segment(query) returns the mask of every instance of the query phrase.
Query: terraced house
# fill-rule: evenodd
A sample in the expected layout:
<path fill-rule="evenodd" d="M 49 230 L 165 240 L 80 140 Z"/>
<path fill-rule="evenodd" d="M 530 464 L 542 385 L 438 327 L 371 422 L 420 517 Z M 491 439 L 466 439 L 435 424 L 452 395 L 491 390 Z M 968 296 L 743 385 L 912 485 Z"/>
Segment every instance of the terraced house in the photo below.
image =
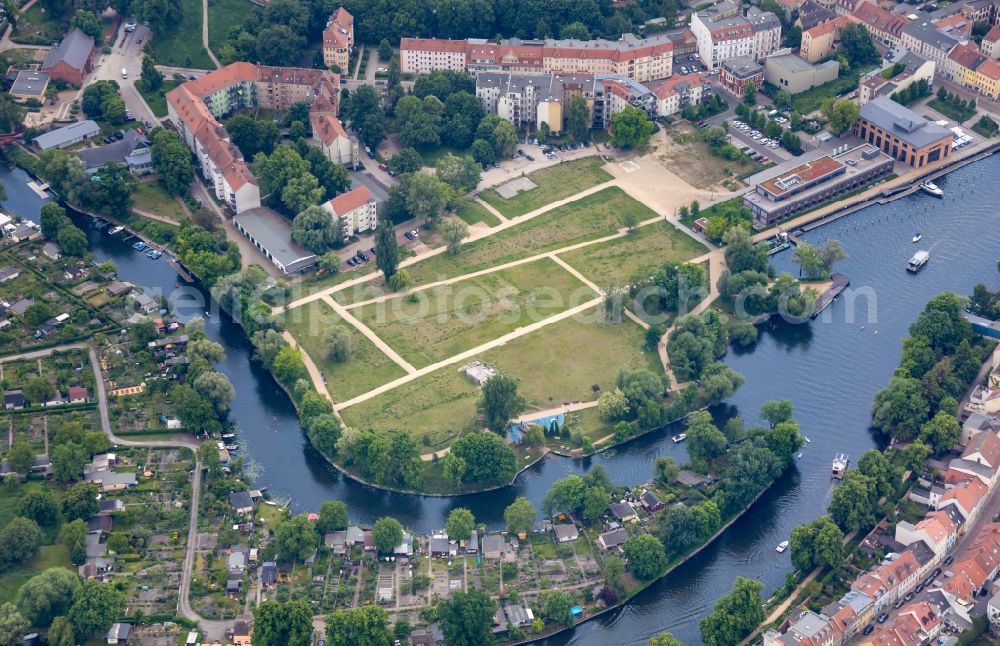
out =
<path fill-rule="evenodd" d="M 239 150 L 231 142 L 219 119 L 243 109 L 258 107 L 275 110 L 286 110 L 295 102 L 306 101 L 312 104 L 312 115 L 336 115 L 339 98 L 339 76 L 330 72 L 301 68 L 260 66 L 244 62 L 237 62 L 183 84 L 167 93 L 168 117 L 196 156 L 205 179 L 211 182 L 217 198 L 236 214 L 260 206 L 260 191 L 256 180 Z"/>
<path fill-rule="evenodd" d="M 744 57 L 759 61 L 764 59 L 780 47 L 781 33 L 781 23 L 775 14 L 751 7 L 745 16 L 740 11 L 739 5 L 733 2 L 725 1 L 692 14 L 690 26 L 698 44 L 698 52 L 703 64 L 711 70 L 718 69 L 724 61 Z"/>

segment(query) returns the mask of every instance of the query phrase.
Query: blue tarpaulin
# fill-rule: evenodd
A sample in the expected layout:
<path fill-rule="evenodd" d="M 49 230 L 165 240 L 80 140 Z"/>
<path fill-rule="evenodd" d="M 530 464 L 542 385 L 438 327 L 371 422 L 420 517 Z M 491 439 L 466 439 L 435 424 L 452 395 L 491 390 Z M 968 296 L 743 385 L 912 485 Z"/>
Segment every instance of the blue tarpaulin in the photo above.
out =
<path fill-rule="evenodd" d="M 548 416 L 535 419 L 520 423 L 512 423 L 509 430 L 509 437 L 511 441 L 517 443 L 522 440 L 523 430 L 532 425 L 539 425 L 549 429 L 552 425 L 553 420 L 560 428 L 564 425 L 565 417 L 562 413 L 554 415 Z"/>

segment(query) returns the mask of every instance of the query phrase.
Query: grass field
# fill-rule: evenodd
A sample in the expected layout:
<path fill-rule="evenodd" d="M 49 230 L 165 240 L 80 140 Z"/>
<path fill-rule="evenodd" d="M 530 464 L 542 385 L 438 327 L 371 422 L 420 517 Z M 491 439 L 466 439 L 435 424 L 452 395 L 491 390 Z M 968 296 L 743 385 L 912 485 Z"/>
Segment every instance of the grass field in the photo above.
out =
<path fill-rule="evenodd" d="M 53 18 L 51 14 L 45 10 L 42 3 L 37 3 L 19 15 L 17 22 L 17 28 L 11 39 L 14 43 L 21 42 L 28 44 L 51 44 L 61 39 L 66 25 Z"/>
<path fill-rule="evenodd" d="M 65 545 L 42 545 L 33 559 L 13 566 L 3 572 L 0 576 L 0 604 L 14 601 L 21 586 L 31 578 L 47 569 L 55 567 L 64 567 L 68 569 L 74 569 L 69 558 L 69 550 Z"/>
<path fill-rule="evenodd" d="M 946 117 L 961 124 L 975 116 L 976 112 L 974 108 L 971 112 L 966 106 L 957 106 L 955 103 L 942 100 L 937 97 L 927 103 L 928 106 Z"/>
<path fill-rule="evenodd" d="M 164 79 L 160 88 L 156 90 L 146 91 L 139 89 L 140 84 L 136 84 L 136 87 L 151 110 L 156 117 L 161 118 L 166 116 L 168 111 L 165 94 L 180 84 L 183 81 L 172 79 Z"/>
<path fill-rule="evenodd" d="M 484 354 L 480 359 L 517 378 L 519 383 L 519 393 L 526 398 L 530 410 L 546 409 L 569 401 L 594 399 L 599 395 L 590 388 L 596 383 L 603 391 L 612 387 L 621 367 L 646 368 L 662 373 L 657 354 L 642 352 L 643 329 L 629 321 L 614 325 L 599 321 L 571 318 L 551 325 Z M 470 427 L 474 422 L 479 391 L 452 364 L 343 411 L 346 424 L 383 432 L 405 429 L 418 436 L 430 435 L 428 450 L 435 450 L 450 443 L 458 433 Z M 588 315 L 602 320 L 601 308 L 596 307 Z M 599 425 L 587 423 L 588 430 L 599 431 Z"/>
<path fill-rule="evenodd" d="M 479 196 L 507 217 L 515 217 L 529 212 L 561 199 L 568 197 L 614 178 L 603 169 L 604 161 L 598 156 L 558 164 L 527 175 L 537 186 L 507 200 L 494 190 L 483 191 Z"/>
<path fill-rule="evenodd" d="M 481 222 L 491 227 L 497 226 L 501 222 L 498 217 L 481 205 L 473 200 L 464 200 L 459 205 L 456 211 L 457 216 L 470 225 L 476 224 Z"/>
<path fill-rule="evenodd" d="M 420 368 L 495 339 L 518 328 L 551 316 L 595 297 L 595 293 L 548 258 L 425 291 L 406 297 L 399 297 L 385 302 L 366 305 L 351 312 L 415 367 Z"/>
<path fill-rule="evenodd" d="M 624 285 L 636 276 L 645 277 L 651 271 L 669 261 L 685 261 L 708 251 L 706 247 L 667 222 L 662 222 L 645 226 L 632 231 L 628 236 L 586 247 L 560 255 L 563 260 L 600 286 L 615 284 Z"/>
<path fill-rule="evenodd" d="M 173 219 L 179 222 L 184 222 L 188 218 L 181 206 L 171 194 L 157 182 L 139 182 L 136 190 L 133 194 L 133 204 L 136 208 Z"/>
<path fill-rule="evenodd" d="M 242 25 L 248 16 L 249 10 L 246 0 L 208 0 L 209 44 L 210 48 L 217 54 L 221 46 L 227 39 L 233 27 Z"/>
<path fill-rule="evenodd" d="M 288 330 L 309 355 L 326 378 L 328 390 L 335 401 L 345 401 L 404 375 L 404 371 L 352 326 L 348 325 L 323 301 L 314 301 L 285 313 L 284 322 Z M 339 324 L 350 333 L 352 344 L 352 357 L 348 362 L 338 363 L 330 360 L 323 341 L 323 332 L 331 326 Z"/>
<path fill-rule="evenodd" d="M 415 285 L 456 276 L 615 233 L 622 225 L 622 215 L 627 212 L 635 212 L 640 221 L 656 217 L 655 213 L 615 186 L 603 190 L 547 212 L 518 225 L 465 245 L 457 256 L 438 255 L 407 268 Z"/>
<path fill-rule="evenodd" d="M 200 0 L 180 0 L 182 11 L 182 19 L 171 31 L 154 35 L 146 46 L 149 52 L 156 60 L 157 64 L 172 66 L 206 69 L 215 69 L 213 64 L 202 44 L 202 4 Z"/>

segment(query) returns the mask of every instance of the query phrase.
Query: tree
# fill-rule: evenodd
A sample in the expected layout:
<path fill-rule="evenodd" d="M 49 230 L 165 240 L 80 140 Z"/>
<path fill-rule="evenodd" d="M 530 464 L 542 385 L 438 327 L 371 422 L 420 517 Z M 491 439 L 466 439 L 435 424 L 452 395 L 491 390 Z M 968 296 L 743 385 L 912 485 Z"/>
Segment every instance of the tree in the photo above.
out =
<path fill-rule="evenodd" d="M 453 594 L 449 601 L 440 603 L 437 607 L 437 615 L 442 624 L 445 641 L 449 646 L 488 646 L 495 642 L 490 630 L 492 620 L 497 608 L 496 603 L 485 590 L 477 589 L 466 592 L 459 591 Z"/>
<path fill-rule="evenodd" d="M 301 245 L 313 253 L 320 254 L 326 251 L 337 242 L 339 238 L 337 227 L 333 215 L 320 206 L 313 204 L 308 206 L 294 218 L 291 229 L 291 237 L 293 241 Z"/>
<path fill-rule="evenodd" d="M 592 125 L 592 119 L 589 106 L 584 98 L 579 95 L 574 95 L 570 100 L 567 107 L 567 130 L 571 137 L 577 142 L 584 141 L 589 138 Z"/>
<path fill-rule="evenodd" d="M 40 224 L 42 233 L 45 238 L 51 240 L 55 239 L 60 228 L 68 222 L 65 209 L 56 202 L 48 202 L 41 207 L 40 216 Z"/>
<path fill-rule="evenodd" d="M 383 38 L 378 45 L 379 61 L 390 61 L 393 57 L 393 50 L 388 39 Z"/>
<path fill-rule="evenodd" d="M 18 502 L 16 515 L 33 520 L 41 526 L 45 527 L 55 525 L 58 520 L 58 508 L 51 490 L 44 488 L 32 487 L 22 494 Z"/>
<path fill-rule="evenodd" d="M 408 95 L 401 98 L 396 105 L 396 121 L 399 126 L 399 138 L 403 145 L 414 147 L 436 145 L 440 143 L 441 128 L 445 106 L 437 97 L 430 95 L 421 99 L 414 95 Z"/>
<path fill-rule="evenodd" d="M 488 379 L 482 386 L 482 393 L 478 405 L 479 410 L 484 414 L 487 428 L 501 435 L 505 435 L 508 423 L 518 415 L 524 409 L 525 401 L 517 392 L 517 383 L 513 378 L 498 372 Z"/>
<path fill-rule="evenodd" d="M 514 476 L 517 470 L 515 455 L 502 438 L 493 433 L 483 432 L 471 432 L 461 438 L 452 445 L 449 455 L 454 455 L 464 463 L 463 480 L 481 483 L 508 483 Z M 459 464 L 453 461 L 452 468 L 457 473 Z M 448 464 L 443 465 L 447 468 Z"/>
<path fill-rule="evenodd" d="M 821 110 L 826 118 L 829 120 L 829 126 L 832 132 L 839 136 L 852 127 L 857 122 L 860 117 L 860 106 L 852 101 L 848 100 L 842 100 L 831 97 L 823 101 L 821 105 Z"/>
<path fill-rule="evenodd" d="M 619 557 L 615 555 L 610 555 L 605 560 L 601 567 L 601 574 L 607 585 L 613 588 L 617 588 L 625 567 L 624 561 Z"/>
<path fill-rule="evenodd" d="M 82 565 L 86 560 L 86 537 L 88 533 L 88 527 L 83 519 L 78 518 L 63 525 L 60 531 L 60 542 L 69 549 L 71 562 L 76 565 Z"/>
<path fill-rule="evenodd" d="M 600 396 L 598 402 L 598 414 L 601 419 L 606 422 L 612 423 L 626 418 L 630 411 L 629 403 L 623 391 L 619 387 L 613 390 L 604 392 Z"/>
<path fill-rule="evenodd" d="M 136 179 L 124 164 L 117 162 L 108 162 L 102 166 L 93 177 L 87 199 L 90 204 L 111 214 L 118 217 L 127 217 L 131 206 L 131 196 L 138 184 Z"/>
<path fill-rule="evenodd" d="M 852 23 L 839 30 L 841 45 L 840 49 L 852 68 L 856 68 L 862 65 L 877 63 L 880 59 L 880 55 L 873 42 L 870 33 L 865 25 L 858 23 Z"/>
<path fill-rule="evenodd" d="M 291 601 L 284 603 L 272 600 L 266 600 L 254 608 L 253 643 L 265 646 L 311 646 L 313 632 L 311 608 L 306 601 Z"/>
<path fill-rule="evenodd" d="M 923 394 L 920 381 L 911 377 L 896 376 L 892 378 L 888 386 L 876 395 L 872 408 L 873 425 L 899 440 L 906 441 L 916 437 L 920 428 L 927 419 L 929 412 L 929 405 Z"/>
<path fill-rule="evenodd" d="M 710 413 L 700 411 L 691 414 L 688 419 L 687 438 L 687 450 L 695 469 L 703 473 L 707 473 L 711 462 L 723 454 L 727 443 L 725 435 L 713 425 Z"/>
<path fill-rule="evenodd" d="M 837 525 L 827 516 L 822 516 L 810 523 L 799 525 L 792 530 L 790 540 L 792 564 L 802 572 L 807 573 L 817 566 L 834 568 L 842 564 L 844 555 L 843 542 L 843 533 Z"/>
<path fill-rule="evenodd" d="M 35 464 L 36 457 L 35 451 L 26 440 L 19 439 L 12 444 L 7 454 L 7 459 L 11 467 L 16 473 L 23 474 L 27 474 Z"/>
<path fill-rule="evenodd" d="M 50 451 L 50 456 L 54 478 L 60 481 L 67 482 L 79 479 L 89 458 L 88 452 L 80 445 L 72 443 L 53 446 Z"/>
<path fill-rule="evenodd" d="M 623 110 L 613 115 L 611 119 L 612 142 L 616 147 L 625 148 L 635 148 L 645 146 L 651 138 L 654 128 L 647 113 L 643 110 L 627 104 Z"/>
<path fill-rule="evenodd" d="M 940 456 L 950 451 L 953 446 L 959 443 L 962 429 L 954 415 L 954 411 L 944 410 L 939 410 L 936 415 L 924 424 L 920 429 L 919 440 L 932 449 L 934 454 Z"/>
<path fill-rule="evenodd" d="M 387 220 L 383 220 L 376 231 L 375 242 L 376 265 L 383 273 L 387 280 L 393 276 L 397 270 L 399 262 L 399 254 L 395 231 L 391 223 Z"/>
<path fill-rule="evenodd" d="M 88 246 L 88 241 L 85 233 L 70 222 L 61 227 L 57 235 L 56 240 L 65 255 L 81 257 L 86 253 Z"/>
<path fill-rule="evenodd" d="M 541 597 L 542 611 L 543 616 L 550 621 L 568 626 L 573 624 L 573 617 L 570 611 L 574 604 L 573 596 L 561 590 L 550 590 L 542 593 Z"/>
<path fill-rule="evenodd" d="M 760 416 L 768 422 L 772 428 L 784 422 L 792 420 L 792 402 L 786 399 L 766 401 L 761 408 Z"/>
<path fill-rule="evenodd" d="M 118 96 L 119 88 L 117 81 L 111 80 L 102 80 L 93 82 L 85 87 L 83 92 L 81 104 L 84 113 L 91 119 L 99 119 L 103 118 L 103 105 L 108 98 L 114 97 Z"/>
<path fill-rule="evenodd" d="M 32 625 L 44 627 L 50 625 L 57 616 L 64 615 L 70 608 L 76 591 L 80 586 L 79 576 L 65 568 L 57 567 L 48 569 L 30 579 L 18 590 L 16 604 L 19 611 Z"/>
<path fill-rule="evenodd" d="M 73 626 L 66 617 L 56 617 L 51 626 L 47 635 L 47 642 L 49 646 L 75 646 L 76 643 Z"/>
<path fill-rule="evenodd" d="M 496 153 L 492 145 L 489 141 L 482 139 L 475 139 L 470 148 L 470 153 L 476 162 L 483 165 L 488 164 L 496 163 Z"/>
<path fill-rule="evenodd" d="M 320 506 L 319 517 L 316 527 L 319 532 L 324 533 L 331 531 L 345 530 L 348 525 L 348 510 L 346 504 L 341 501 L 326 501 Z"/>
<path fill-rule="evenodd" d="M 674 637 L 671 633 L 667 632 L 652 636 L 648 641 L 648 646 L 684 646 L 682 642 Z"/>
<path fill-rule="evenodd" d="M 509 122 L 505 120 L 501 120 L 495 127 L 492 134 L 493 138 L 492 143 L 498 159 L 506 159 L 511 157 L 515 153 L 517 142 L 517 132 L 513 125 Z"/>
<path fill-rule="evenodd" d="M 42 376 L 35 376 L 26 382 L 23 389 L 24 395 L 32 404 L 37 405 L 42 404 L 50 400 L 55 395 L 55 386 L 50 379 Z"/>
<path fill-rule="evenodd" d="M 478 185 L 481 175 L 481 167 L 475 160 L 467 156 L 459 156 L 448 153 L 438 159 L 435 168 L 437 178 L 448 185 L 463 193 L 471 191 Z"/>
<path fill-rule="evenodd" d="M 452 540 L 467 540 L 475 526 L 475 520 L 473 514 L 468 509 L 459 507 L 452 510 L 449 514 L 447 519 L 445 528 L 448 535 Z"/>
<path fill-rule="evenodd" d="M 857 471 L 848 471 L 839 486 L 834 489 L 831 501 L 828 507 L 829 515 L 844 532 L 868 527 L 874 524 L 877 519 L 877 512 L 878 496 L 874 480 L 870 477 L 864 475 Z"/>
<path fill-rule="evenodd" d="M 448 202 L 451 192 L 451 188 L 435 176 L 422 173 L 410 173 L 402 178 L 399 185 L 404 199 L 406 211 L 414 217 L 430 220 L 438 216 Z"/>
<path fill-rule="evenodd" d="M 0 606 L 0 644 L 7 646 L 14 646 L 21 643 L 24 636 L 31 624 L 18 610 L 14 604 L 7 602 Z"/>
<path fill-rule="evenodd" d="M 388 517 L 384 517 L 379 519 L 373 524 L 372 529 L 374 543 L 377 549 L 380 554 L 390 554 L 399 546 L 403 539 L 403 533 L 401 525 L 395 518 Z"/>
<path fill-rule="evenodd" d="M 324 189 L 320 187 L 317 178 L 310 172 L 305 172 L 288 180 L 281 192 L 281 202 L 293 213 L 301 213 L 311 206 L 315 206 L 323 199 Z"/>
<path fill-rule="evenodd" d="M 449 482 L 456 486 L 460 486 L 467 470 L 467 466 L 465 460 L 456 455 L 454 452 L 448 452 L 441 461 L 443 477 Z"/>
<path fill-rule="evenodd" d="M 279 525 L 275 531 L 274 542 L 278 558 L 284 561 L 304 560 L 310 556 L 317 547 L 317 534 L 312 522 L 304 515 L 299 515 L 286 520 Z"/>
<path fill-rule="evenodd" d="M 121 615 L 124 602 L 123 596 L 113 585 L 101 583 L 95 580 L 87 580 L 76 591 L 73 602 L 67 614 L 67 618 L 73 626 L 77 639 L 83 641 L 97 633 L 106 630 L 117 617 Z"/>
<path fill-rule="evenodd" d="M 630 536 L 626 541 L 623 547 L 623 552 L 629 568 L 639 580 L 649 580 L 661 574 L 667 563 L 663 544 L 651 534 L 639 534 Z"/>
<path fill-rule="evenodd" d="M 218 415 L 223 415 L 229 410 L 235 395 L 235 389 L 225 374 L 212 370 L 199 374 L 193 384 L 196 393 L 210 403 Z"/>
<path fill-rule="evenodd" d="M 713 611 L 700 622 L 700 627 L 702 642 L 705 646 L 730 646 L 738 642 L 763 622 L 765 617 L 761 595 L 763 586 L 760 582 L 742 577 L 737 577 L 734 583 L 732 592 L 718 600 Z"/>
<path fill-rule="evenodd" d="M 380 606 L 369 604 L 358 608 L 338 610 L 328 615 L 326 623 L 326 636 L 329 644 L 349 644 L 353 646 L 390 646 L 393 642 L 393 634 L 389 627 L 389 618 L 387 612 Z"/>
<path fill-rule="evenodd" d="M 86 34 L 93 38 L 95 42 L 100 43 L 104 34 L 105 28 L 99 16 L 92 11 L 77 10 L 70 21 L 70 26 L 78 28 Z"/>
<path fill-rule="evenodd" d="M 932 450 L 923 441 L 917 440 L 907 446 L 903 451 L 906 468 L 912 471 L 918 471 L 922 469 L 928 457 L 932 454 Z"/>
<path fill-rule="evenodd" d="M 537 513 L 535 506 L 527 498 L 519 497 L 504 510 L 504 519 L 509 532 L 515 534 L 530 533 L 533 529 Z"/>
<path fill-rule="evenodd" d="M 156 68 L 156 60 L 147 54 L 143 56 L 141 67 L 141 84 L 146 91 L 153 91 L 157 90 L 162 86 L 164 78 L 163 74 Z M 99 37 L 94 40 L 99 41 Z"/>
<path fill-rule="evenodd" d="M 0 567 L 21 562 L 33 556 L 42 540 L 42 533 L 38 524 L 33 520 L 22 517 L 14 517 L 0 532 L 0 561 Z"/>
<path fill-rule="evenodd" d="M 463 239 L 468 236 L 468 225 L 460 219 L 456 218 L 450 218 L 443 221 L 439 227 L 439 232 L 446 244 L 448 254 L 454 256 L 458 254 L 461 248 L 461 244 Z"/>
<path fill-rule="evenodd" d="M 352 340 L 349 332 L 345 327 L 338 325 L 327 328 L 323 335 L 323 341 L 327 351 L 327 355 L 333 362 L 342 363 L 351 359 L 352 353 Z"/>
<path fill-rule="evenodd" d="M 402 149 L 388 161 L 388 166 L 391 171 L 399 175 L 419 171 L 424 165 L 422 158 L 418 151 L 411 147 L 407 147 Z"/>
<path fill-rule="evenodd" d="M 752 81 L 749 81 L 745 84 L 743 96 L 743 103 L 746 105 L 751 106 L 756 103 L 756 96 L 758 88 L 756 83 Z"/>
<path fill-rule="evenodd" d="M 656 481 L 664 486 L 671 486 L 676 480 L 681 470 L 673 458 L 669 457 L 662 457 L 655 460 L 654 465 L 654 469 L 656 476 Z"/>

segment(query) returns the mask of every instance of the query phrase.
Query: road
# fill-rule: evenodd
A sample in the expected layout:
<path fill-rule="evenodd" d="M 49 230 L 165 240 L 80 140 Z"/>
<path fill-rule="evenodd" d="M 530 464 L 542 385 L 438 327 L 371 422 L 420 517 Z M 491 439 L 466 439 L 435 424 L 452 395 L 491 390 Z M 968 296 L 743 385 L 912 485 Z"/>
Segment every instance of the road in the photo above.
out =
<path fill-rule="evenodd" d="M 159 122 L 133 84 L 141 77 L 142 43 L 151 36 L 149 29 L 141 24 L 137 26 L 134 32 L 126 33 L 122 22 L 117 35 L 111 53 L 99 57 L 89 82 L 100 80 L 116 80 L 121 88 L 121 95 L 127 106 L 137 120 L 150 124 L 155 124 Z M 127 79 L 121 77 L 123 68 L 127 73 Z"/>

